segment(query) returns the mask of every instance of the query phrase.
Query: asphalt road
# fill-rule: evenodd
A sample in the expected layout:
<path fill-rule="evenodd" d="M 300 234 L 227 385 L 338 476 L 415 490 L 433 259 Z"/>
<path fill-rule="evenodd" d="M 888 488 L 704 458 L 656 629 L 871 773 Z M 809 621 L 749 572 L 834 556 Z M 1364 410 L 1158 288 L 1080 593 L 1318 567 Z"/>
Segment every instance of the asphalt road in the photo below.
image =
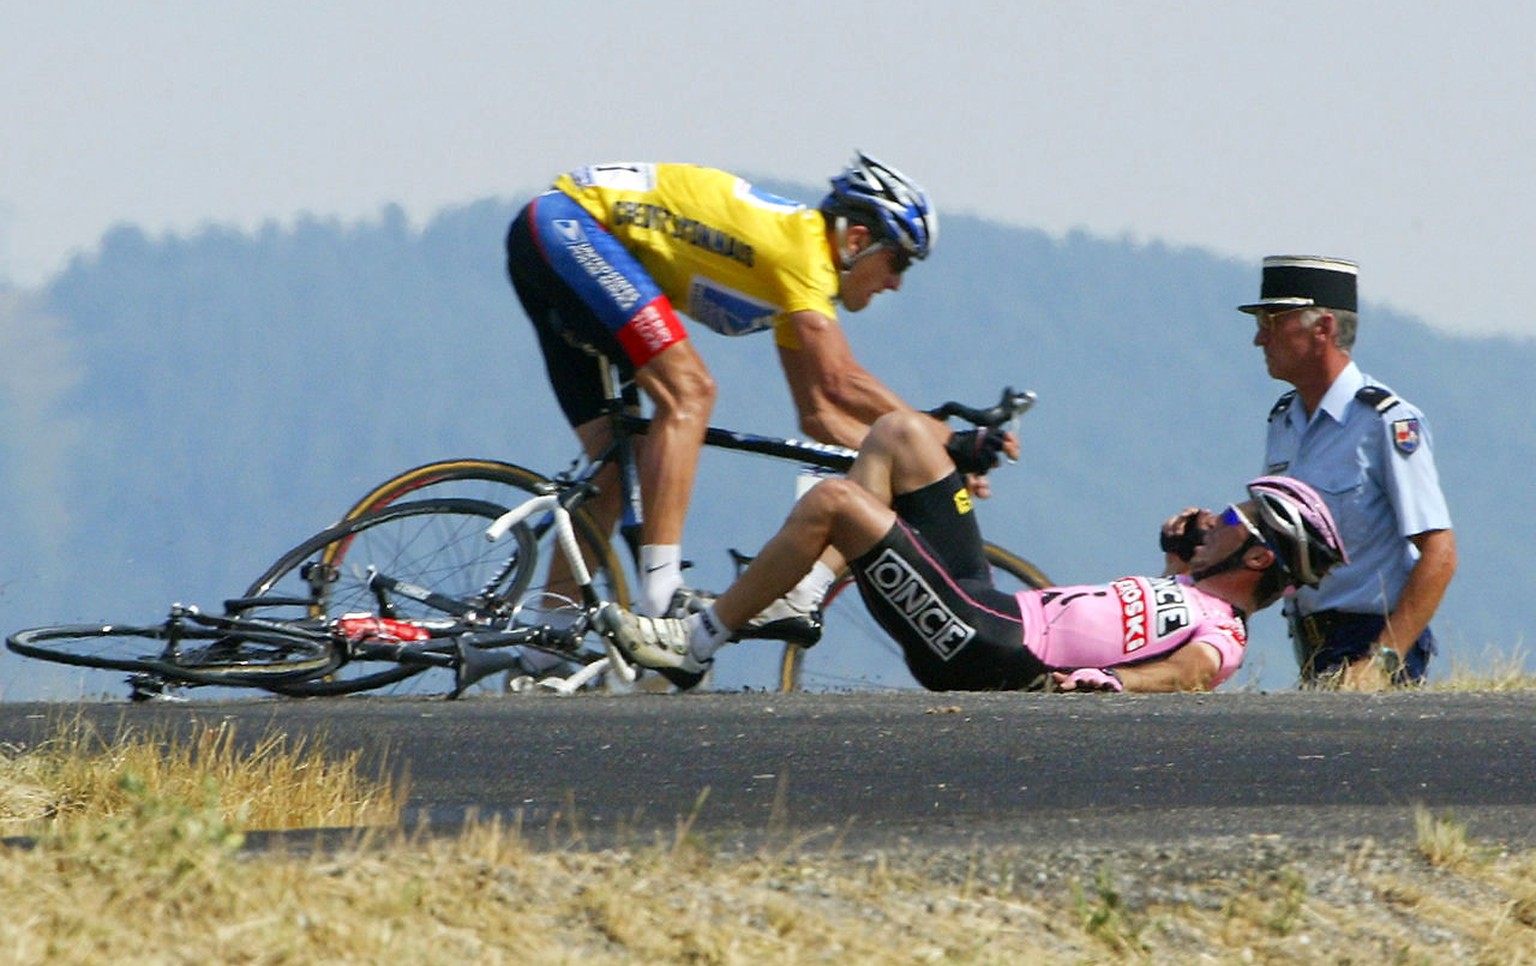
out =
<path fill-rule="evenodd" d="M 1412 840 L 1415 805 L 1455 816 L 1477 839 L 1529 846 L 1536 835 L 1536 694 L 1411 693 L 1370 696 L 1308 693 L 1181 695 L 900 694 L 729 694 L 481 697 L 456 702 L 368 698 L 137 705 L 85 704 L 83 714 L 107 728 L 185 728 L 196 722 L 236 721 L 241 738 L 254 741 L 273 728 L 295 734 L 322 732 L 334 750 L 358 748 L 409 778 L 411 819 L 453 828 L 469 813 L 515 818 L 531 841 L 608 843 L 672 837 L 682 822 L 723 846 L 802 841 L 849 847 L 1181 842 L 1256 835 L 1319 839 Z M 73 706 L 0 703 L 0 741 L 23 745 L 44 738 Z"/>

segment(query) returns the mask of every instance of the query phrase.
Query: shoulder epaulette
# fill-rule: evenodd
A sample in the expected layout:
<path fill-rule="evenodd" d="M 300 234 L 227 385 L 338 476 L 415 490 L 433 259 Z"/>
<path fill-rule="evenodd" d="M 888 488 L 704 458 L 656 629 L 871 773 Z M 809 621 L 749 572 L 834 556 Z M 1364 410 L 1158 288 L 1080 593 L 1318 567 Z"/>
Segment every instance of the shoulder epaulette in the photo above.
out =
<path fill-rule="evenodd" d="M 1296 396 L 1296 390 L 1291 390 L 1282 395 L 1272 408 L 1267 419 L 1272 421 L 1287 412 L 1290 407 L 1293 403 Z"/>
<path fill-rule="evenodd" d="M 1356 392 L 1355 399 L 1375 409 L 1378 414 L 1383 414 L 1402 401 L 1395 394 L 1381 386 L 1371 386 L 1367 385 Z"/>

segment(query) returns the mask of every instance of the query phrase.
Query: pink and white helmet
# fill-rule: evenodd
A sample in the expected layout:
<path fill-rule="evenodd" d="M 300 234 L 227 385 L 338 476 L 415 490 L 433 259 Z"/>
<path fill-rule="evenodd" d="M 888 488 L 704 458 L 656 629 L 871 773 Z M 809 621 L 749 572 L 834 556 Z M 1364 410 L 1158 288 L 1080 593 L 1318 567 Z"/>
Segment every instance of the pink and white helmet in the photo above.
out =
<path fill-rule="evenodd" d="M 1334 520 L 1324 500 L 1313 488 L 1297 479 L 1283 476 L 1264 476 L 1248 482 L 1247 489 L 1258 508 L 1257 525 L 1296 583 L 1316 586 L 1332 566 L 1348 562 L 1348 556 Z"/>

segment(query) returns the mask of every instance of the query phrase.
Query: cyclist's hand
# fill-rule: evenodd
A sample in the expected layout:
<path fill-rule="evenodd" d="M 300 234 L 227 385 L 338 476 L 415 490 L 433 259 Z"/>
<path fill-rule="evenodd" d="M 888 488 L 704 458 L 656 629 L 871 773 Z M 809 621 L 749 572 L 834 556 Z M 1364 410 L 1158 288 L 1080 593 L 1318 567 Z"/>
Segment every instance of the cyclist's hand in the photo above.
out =
<path fill-rule="evenodd" d="M 953 432 L 946 444 L 946 450 L 959 472 L 969 475 L 983 475 L 999 464 L 1002 454 L 1016 459 L 1019 449 L 1018 442 L 1012 433 L 984 428 Z"/>
<path fill-rule="evenodd" d="M 1086 692 L 1092 691 L 1115 692 L 1124 692 L 1124 684 L 1113 669 L 1084 668 L 1070 671 L 1053 671 L 1052 675 L 1058 690 Z"/>
<path fill-rule="evenodd" d="M 1159 540 L 1160 547 L 1166 556 L 1166 573 L 1172 574 L 1182 572 L 1202 540 L 1205 530 L 1203 524 L 1205 513 L 1200 508 L 1188 507 L 1166 520 L 1161 527 Z"/>
<path fill-rule="evenodd" d="M 1003 441 L 1002 455 L 1010 462 L 1016 462 L 1021 456 L 1021 445 L 1016 434 L 1010 430 L 1002 430 L 1001 434 Z"/>

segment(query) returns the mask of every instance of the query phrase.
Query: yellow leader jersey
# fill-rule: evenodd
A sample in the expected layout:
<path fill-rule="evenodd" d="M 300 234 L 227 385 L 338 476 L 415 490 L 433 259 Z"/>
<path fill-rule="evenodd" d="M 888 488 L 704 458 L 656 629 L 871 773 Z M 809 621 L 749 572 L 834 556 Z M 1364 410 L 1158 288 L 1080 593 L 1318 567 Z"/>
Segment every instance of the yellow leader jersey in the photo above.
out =
<path fill-rule="evenodd" d="M 618 163 L 584 167 L 560 176 L 554 183 L 608 229 L 637 258 L 678 310 L 723 335 L 740 335 L 773 327 L 778 344 L 797 349 L 799 343 L 787 323 L 789 314 L 809 309 L 835 319 L 833 300 L 840 283 L 825 234 L 825 221 L 820 212 L 762 191 L 731 173 L 695 165 L 666 163 Z"/>

